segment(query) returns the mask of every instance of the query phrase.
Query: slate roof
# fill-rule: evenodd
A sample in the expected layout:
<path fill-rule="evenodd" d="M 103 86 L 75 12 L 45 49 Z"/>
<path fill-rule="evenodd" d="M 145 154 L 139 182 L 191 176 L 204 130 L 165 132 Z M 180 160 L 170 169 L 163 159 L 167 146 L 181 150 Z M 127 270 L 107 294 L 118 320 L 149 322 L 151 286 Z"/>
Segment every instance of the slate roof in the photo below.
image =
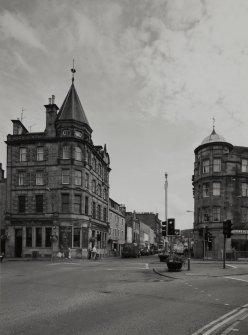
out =
<path fill-rule="evenodd" d="M 201 144 L 201 145 L 214 142 L 226 142 L 225 138 L 222 136 L 216 133 L 214 129 L 213 129 L 212 133 L 209 136 L 205 137 Z"/>
<path fill-rule="evenodd" d="M 73 82 L 68 93 L 61 107 L 57 117 L 57 121 L 63 121 L 61 120 L 67 121 L 71 120 L 72 121 L 77 121 L 87 125 L 88 125 L 89 128 L 90 126 L 83 108 L 76 90 L 76 89 Z"/>

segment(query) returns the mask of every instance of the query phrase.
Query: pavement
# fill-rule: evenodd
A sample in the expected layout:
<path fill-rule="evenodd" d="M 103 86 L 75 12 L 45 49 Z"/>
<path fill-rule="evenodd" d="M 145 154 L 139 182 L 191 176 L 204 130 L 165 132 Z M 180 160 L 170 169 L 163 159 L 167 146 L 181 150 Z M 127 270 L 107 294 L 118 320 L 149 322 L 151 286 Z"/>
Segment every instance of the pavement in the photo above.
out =
<path fill-rule="evenodd" d="M 168 270 L 165 262 L 161 262 L 157 264 L 154 264 L 153 271 L 161 275 L 166 277 L 171 276 L 179 279 L 188 276 L 203 276 L 216 277 L 238 275 L 243 275 L 248 274 L 248 262 L 226 262 L 226 266 L 224 270 L 223 266 L 223 262 L 219 261 L 208 261 L 190 259 L 190 265 L 188 268 L 188 262 L 185 263 L 181 271 L 173 272 Z"/>

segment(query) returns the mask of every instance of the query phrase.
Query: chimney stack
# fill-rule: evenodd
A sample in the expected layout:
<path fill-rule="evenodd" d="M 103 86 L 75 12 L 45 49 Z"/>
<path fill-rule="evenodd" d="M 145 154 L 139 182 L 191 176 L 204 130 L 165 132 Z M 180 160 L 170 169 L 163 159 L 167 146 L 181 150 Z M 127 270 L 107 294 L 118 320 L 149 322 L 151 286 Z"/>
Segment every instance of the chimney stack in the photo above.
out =
<path fill-rule="evenodd" d="M 46 127 L 45 132 L 47 136 L 51 137 L 55 137 L 56 135 L 55 123 L 57 116 L 57 110 L 59 109 L 57 105 L 55 103 L 55 95 L 51 95 L 53 96 L 47 100 L 49 101 L 48 105 L 45 105 L 46 111 Z"/>

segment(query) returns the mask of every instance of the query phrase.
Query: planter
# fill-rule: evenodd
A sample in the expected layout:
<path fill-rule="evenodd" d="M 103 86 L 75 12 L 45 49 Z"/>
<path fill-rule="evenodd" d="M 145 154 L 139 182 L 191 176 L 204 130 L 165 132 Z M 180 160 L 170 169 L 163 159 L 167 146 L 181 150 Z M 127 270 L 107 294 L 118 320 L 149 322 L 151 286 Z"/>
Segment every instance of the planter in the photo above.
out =
<path fill-rule="evenodd" d="M 160 262 L 167 262 L 167 261 L 169 257 L 169 255 L 160 254 L 159 256 L 158 254 L 158 256 L 160 260 Z"/>
<path fill-rule="evenodd" d="M 169 271 L 180 271 L 182 268 L 183 263 L 184 262 L 180 261 L 167 260 L 167 266 Z"/>

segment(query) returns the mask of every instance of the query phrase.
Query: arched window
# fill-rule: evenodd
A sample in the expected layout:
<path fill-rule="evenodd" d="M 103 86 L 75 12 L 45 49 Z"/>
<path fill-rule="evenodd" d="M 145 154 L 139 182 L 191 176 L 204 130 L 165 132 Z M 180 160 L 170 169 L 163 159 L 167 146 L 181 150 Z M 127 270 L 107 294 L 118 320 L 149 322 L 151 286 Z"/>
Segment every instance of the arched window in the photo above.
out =
<path fill-rule="evenodd" d="M 105 187 L 103 190 L 103 199 L 106 200 L 107 200 L 107 191 Z"/>
<path fill-rule="evenodd" d="M 92 182 L 92 190 L 95 194 L 96 192 L 96 182 L 94 179 Z"/>
<path fill-rule="evenodd" d="M 92 161 L 93 169 L 95 172 L 96 170 L 96 160 L 94 157 Z"/>
<path fill-rule="evenodd" d="M 75 147 L 75 153 L 74 151 L 75 155 L 75 160 L 80 161 L 82 160 L 82 151 L 80 147 L 78 146 Z"/>
<path fill-rule="evenodd" d="M 101 186 L 99 183 L 97 186 L 97 195 L 100 196 L 101 196 Z"/>
<path fill-rule="evenodd" d="M 100 163 L 99 162 L 98 168 L 98 172 L 101 177 L 102 175 L 102 167 Z"/>

